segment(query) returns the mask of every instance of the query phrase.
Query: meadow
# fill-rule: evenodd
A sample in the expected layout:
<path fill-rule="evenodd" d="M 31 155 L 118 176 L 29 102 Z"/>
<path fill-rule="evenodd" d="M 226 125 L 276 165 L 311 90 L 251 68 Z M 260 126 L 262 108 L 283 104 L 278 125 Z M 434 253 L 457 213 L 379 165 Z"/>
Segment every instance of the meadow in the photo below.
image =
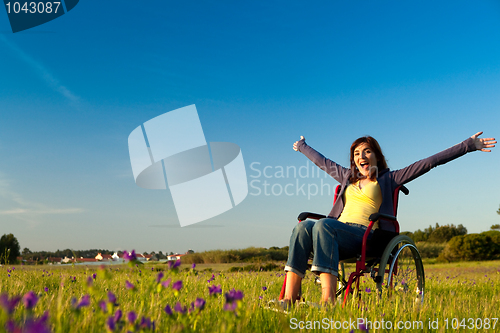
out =
<path fill-rule="evenodd" d="M 432 332 L 463 331 L 472 332 L 499 331 L 498 318 L 500 314 L 500 261 L 426 264 L 426 287 L 425 300 L 422 305 L 414 299 L 383 295 L 380 299 L 375 291 L 375 284 L 368 277 L 362 280 L 362 291 L 358 297 L 351 297 L 345 307 L 318 308 L 306 304 L 295 307 L 286 314 L 266 309 L 268 302 L 279 295 L 284 275 L 282 270 L 229 272 L 233 264 L 212 266 L 184 264 L 141 264 L 131 261 L 129 265 L 85 266 L 0 266 L 0 331 L 13 332 L 256 332 L 329 331 L 357 332 L 374 331 L 386 332 L 395 331 Z M 320 298 L 320 287 L 314 283 L 313 275 L 307 273 L 302 292 L 308 301 L 317 302 Z"/>

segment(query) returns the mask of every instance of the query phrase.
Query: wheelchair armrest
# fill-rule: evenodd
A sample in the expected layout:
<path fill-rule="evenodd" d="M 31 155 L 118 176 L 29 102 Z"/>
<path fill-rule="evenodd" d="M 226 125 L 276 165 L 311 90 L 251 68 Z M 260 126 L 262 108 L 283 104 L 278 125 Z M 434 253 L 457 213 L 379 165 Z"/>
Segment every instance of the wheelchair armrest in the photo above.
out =
<path fill-rule="evenodd" d="M 381 218 L 385 220 L 393 221 L 397 221 L 396 217 L 391 215 L 380 213 L 374 213 L 370 215 L 369 220 L 374 222 L 380 219 Z"/>
<path fill-rule="evenodd" d="M 324 215 L 308 212 L 303 212 L 299 214 L 298 219 L 299 221 L 303 221 L 307 219 L 308 218 L 319 220 L 319 219 L 326 218 L 326 216 Z"/>

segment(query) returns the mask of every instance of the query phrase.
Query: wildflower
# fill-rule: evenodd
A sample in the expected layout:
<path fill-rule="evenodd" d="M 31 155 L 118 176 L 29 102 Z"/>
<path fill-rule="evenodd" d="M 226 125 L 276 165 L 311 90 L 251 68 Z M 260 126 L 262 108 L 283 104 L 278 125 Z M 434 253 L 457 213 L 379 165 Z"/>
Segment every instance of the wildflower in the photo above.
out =
<path fill-rule="evenodd" d="M 206 302 L 203 298 L 197 298 L 194 303 L 194 306 L 200 310 L 200 311 L 204 309 Z"/>
<path fill-rule="evenodd" d="M 174 310 L 179 313 L 181 314 L 185 314 L 187 310 L 186 307 L 181 307 L 183 306 L 179 303 L 181 302 L 177 302 L 175 306 L 174 305 Z"/>
<path fill-rule="evenodd" d="M 48 292 L 49 290 L 48 286 L 47 288 L 46 286 L 44 289 L 45 292 Z"/>
<path fill-rule="evenodd" d="M 168 287 L 171 281 L 170 277 L 169 279 L 166 280 L 161 283 L 162 286 L 166 288 Z"/>
<path fill-rule="evenodd" d="M 23 302 L 25 307 L 27 310 L 31 310 L 36 304 L 38 300 L 38 298 L 36 294 L 32 291 L 30 291 L 24 295 L 22 299 Z"/>
<path fill-rule="evenodd" d="M 179 260 L 174 261 L 176 262 L 172 261 L 169 261 L 168 263 L 169 269 L 175 269 L 179 267 L 181 263 L 181 261 Z"/>
<path fill-rule="evenodd" d="M 371 292 L 371 288 L 367 287 L 365 290 L 365 292 L 370 293 Z"/>
<path fill-rule="evenodd" d="M 97 276 L 95 272 L 92 276 L 92 277 L 95 281 Z"/>
<path fill-rule="evenodd" d="M 235 302 L 233 303 L 226 303 L 223 308 L 226 311 L 235 311 L 237 306 L 237 303 Z"/>
<path fill-rule="evenodd" d="M 361 323 L 358 327 L 359 330 L 363 331 L 368 332 L 368 328 L 367 327 L 364 323 L 365 322 Z"/>
<path fill-rule="evenodd" d="M 48 317 L 48 311 L 46 311 L 43 316 L 38 319 L 30 318 L 27 319 L 22 330 L 22 332 L 31 333 L 50 333 L 51 331 L 50 327 L 47 325 Z"/>
<path fill-rule="evenodd" d="M 131 289 L 134 290 L 135 288 L 135 287 L 132 283 L 127 280 L 126 279 L 125 285 L 127 289 Z"/>
<path fill-rule="evenodd" d="M 193 269 L 195 269 L 196 265 L 194 262 L 191 267 Z"/>
<path fill-rule="evenodd" d="M 214 274 L 212 274 L 212 277 L 208 280 L 206 281 L 209 283 L 211 283 L 215 278 Z"/>
<path fill-rule="evenodd" d="M 171 308 L 170 305 L 168 305 L 164 308 L 164 312 L 165 311 L 167 315 L 171 316 L 173 313 Z"/>
<path fill-rule="evenodd" d="M 98 305 L 99 305 L 99 306 L 103 312 L 104 313 L 108 312 L 107 311 L 107 306 L 105 301 L 103 300 L 101 300 Z"/>
<path fill-rule="evenodd" d="M 114 319 L 111 315 L 106 321 L 106 327 L 108 331 L 113 332 L 114 332 L 116 326 L 115 323 Z"/>
<path fill-rule="evenodd" d="M 108 303 L 115 305 L 115 306 L 119 304 L 116 303 L 117 299 L 116 301 L 116 296 L 110 291 L 108 291 Z"/>
<path fill-rule="evenodd" d="M 157 276 L 156 281 L 158 283 L 160 283 L 161 279 L 163 278 L 164 274 L 163 272 L 159 272 Z"/>
<path fill-rule="evenodd" d="M 86 285 L 87 283 L 87 287 L 91 288 L 93 284 L 93 281 L 92 276 L 90 276 L 87 278 Z"/>
<path fill-rule="evenodd" d="M 80 309 L 81 307 L 85 307 L 90 305 L 90 295 L 87 294 L 87 295 L 82 296 L 81 300 L 80 301 L 76 306 L 76 309 Z"/>
<path fill-rule="evenodd" d="M 151 329 L 152 325 L 151 319 L 143 316 L 141 319 L 140 326 L 139 324 L 140 328 L 142 328 Z"/>
<path fill-rule="evenodd" d="M 20 296 L 13 296 L 13 297 L 9 299 L 8 294 L 1 294 L 0 297 L 0 305 L 4 310 L 7 314 L 11 315 L 14 311 L 21 298 Z"/>
<path fill-rule="evenodd" d="M 262 289 L 264 291 L 268 290 L 267 289 L 267 287 L 263 286 Z"/>
<path fill-rule="evenodd" d="M 216 286 L 214 285 L 208 287 L 209 291 L 209 295 L 212 296 L 212 295 L 216 296 L 216 294 L 221 294 L 222 292 L 222 290 L 221 285 Z"/>
<path fill-rule="evenodd" d="M 174 290 L 179 291 L 182 287 L 182 281 L 180 280 L 178 281 L 177 281 L 174 283 L 173 283 L 172 287 Z"/>
<path fill-rule="evenodd" d="M 128 318 L 129 323 L 133 324 L 137 318 L 137 316 L 135 312 L 134 311 L 130 311 L 127 315 L 127 320 Z"/>
<path fill-rule="evenodd" d="M 233 288 L 230 292 L 225 294 L 226 302 L 227 303 L 232 303 L 241 300 L 243 297 L 244 296 L 242 291 L 239 290 L 237 291 Z"/>
<path fill-rule="evenodd" d="M 131 250 L 133 251 L 129 253 L 130 252 L 124 251 L 123 257 L 125 260 L 132 261 L 136 261 L 137 259 L 136 255 L 135 250 Z"/>
<path fill-rule="evenodd" d="M 263 296 L 259 296 L 259 300 L 263 299 Z"/>
<path fill-rule="evenodd" d="M 119 308 L 115 313 L 114 318 L 115 323 L 119 322 L 122 316 L 122 312 Z"/>

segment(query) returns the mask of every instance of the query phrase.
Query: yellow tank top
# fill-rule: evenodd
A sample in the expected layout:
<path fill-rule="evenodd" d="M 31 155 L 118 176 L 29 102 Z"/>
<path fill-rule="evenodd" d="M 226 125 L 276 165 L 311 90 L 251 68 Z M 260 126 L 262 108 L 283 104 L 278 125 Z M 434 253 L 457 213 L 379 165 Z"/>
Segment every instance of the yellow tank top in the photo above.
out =
<path fill-rule="evenodd" d="M 348 186 L 344 193 L 344 208 L 339 219 L 338 220 L 342 222 L 358 223 L 367 226 L 370 224 L 368 219 L 371 214 L 378 212 L 382 202 L 382 195 L 380 187 L 377 181 L 366 184 L 361 190 L 359 187 L 359 182 Z"/>

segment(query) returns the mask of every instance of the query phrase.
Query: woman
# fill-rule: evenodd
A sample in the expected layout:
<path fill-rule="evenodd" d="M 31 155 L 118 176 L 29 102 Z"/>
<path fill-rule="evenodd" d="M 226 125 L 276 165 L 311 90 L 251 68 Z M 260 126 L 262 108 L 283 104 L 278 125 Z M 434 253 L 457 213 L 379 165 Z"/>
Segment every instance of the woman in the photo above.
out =
<path fill-rule="evenodd" d="M 287 274 L 285 293 L 282 305 L 286 307 L 297 301 L 300 284 L 307 268 L 307 262 L 310 254 L 314 253 L 311 271 L 320 277 L 322 288 L 322 303 L 335 303 L 339 259 L 354 257 L 361 247 L 363 236 L 369 223 L 368 218 L 372 213 L 378 212 L 393 215 L 392 195 L 396 187 L 409 182 L 437 166 L 448 162 L 476 149 L 489 153 L 496 142 L 494 138 L 479 138 L 481 131 L 466 140 L 437 154 L 414 163 L 407 167 L 396 171 L 390 171 L 377 141 L 371 137 L 360 137 L 350 147 L 350 168 L 345 168 L 326 158 L 305 143 L 304 137 L 293 144 L 293 149 L 302 153 L 341 184 L 340 194 L 327 218 L 316 221 L 306 220 L 296 225 L 291 235 L 288 261 L 285 267 Z"/>

